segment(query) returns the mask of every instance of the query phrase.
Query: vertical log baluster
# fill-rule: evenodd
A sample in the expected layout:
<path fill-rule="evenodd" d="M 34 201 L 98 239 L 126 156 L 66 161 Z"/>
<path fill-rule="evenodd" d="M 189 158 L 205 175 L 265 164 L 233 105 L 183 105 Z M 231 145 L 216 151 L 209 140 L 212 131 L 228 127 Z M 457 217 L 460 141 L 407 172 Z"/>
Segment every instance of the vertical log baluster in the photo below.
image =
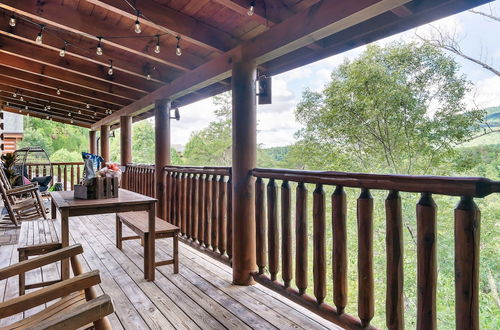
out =
<path fill-rule="evenodd" d="M 54 185 L 55 179 L 54 165 L 52 163 L 50 166 L 50 175 L 52 176 L 50 184 L 53 185 Z M 31 174 L 29 177 L 31 178 Z"/>
<path fill-rule="evenodd" d="M 357 202 L 358 247 L 358 283 L 359 287 L 358 296 L 358 315 L 364 327 L 368 326 L 374 315 L 374 289 L 373 266 L 373 199 L 368 189 L 363 188 Z"/>
<path fill-rule="evenodd" d="M 347 303 L 348 296 L 347 275 L 347 269 L 348 265 L 347 260 L 347 241 L 346 218 L 347 211 L 346 194 L 342 186 L 337 186 L 334 191 L 331 198 L 332 202 L 332 219 L 333 241 L 333 251 L 332 255 L 333 259 L 332 263 L 333 285 L 333 289 L 334 303 L 337 309 L 337 314 L 343 314 Z"/>
<path fill-rule="evenodd" d="M 205 183 L 204 174 L 200 174 L 199 178 L 198 187 L 198 240 L 200 245 L 203 245 L 204 241 L 205 215 Z"/>
<path fill-rule="evenodd" d="M 220 175 L 219 179 L 218 200 L 218 246 L 219 252 L 222 256 L 226 252 L 227 236 L 226 237 L 227 215 L 226 211 L 227 209 L 227 195 L 225 179 L 224 175 Z"/>
<path fill-rule="evenodd" d="M 268 256 L 269 270 L 271 277 L 271 281 L 276 281 L 279 268 L 279 238 L 277 202 L 277 186 L 274 178 L 270 178 L 267 187 L 268 231 Z"/>
<path fill-rule="evenodd" d="M 218 244 L 218 198 L 217 200 L 218 194 L 218 189 L 217 176 L 213 174 L 211 187 L 212 189 L 211 196 L 212 194 L 211 217 L 211 246 L 213 251 L 216 252 Z"/>
<path fill-rule="evenodd" d="M 77 183 L 79 184 L 81 180 L 81 174 L 80 165 L 76 165 L 77 171 Z"/>
<path fill-rule="evenodd" d="M 436 214 L 437 208 L 430 193 L 422 193 L 416 208 L 417 218 L 417 290 L 418 294 L 417 301 L 417 329 L 422 330 L 426 329 L 431 330 L 436 329 L 436 281 L 437 277 L 436 260 Z"/>
<path fill-rule="evenodd" d="M 61 166 L 59 165 L 57 166 L 58 172 L 58 181 L 61 182 L 62 182 L 61 171 Z"/>
<path fill-rule="evenodd" d="M 171 199 L 171 192 L 170 188 L 171 184 L 171 179 L 170 172 L 168 171 L 164 171 L 165 177 L 165 216 L 166 214 L 165 220 L 170 223 L 171 221 L 170 215 L 171 205 L 170 203 Z"/>
<path fill-rule="evenodd" d="M 35 165 L 35 174 L 38 178 L 40 176 L 39 167 L 38 165 Z"/>
<path fill-rule="evenodd" d="M 313 194 L 313 265 L 314 287 L 314 294 L 318 304 L 322 304 L 326 296 L 326 243 L 325 245 L 326 238 L 325 215 L 325 194 L 322 184 L 317 184 Z"/>
<path fill-rule="evenodd" d="M 64 165 L 64 189 L 65 191 L 69 190 L 67 189 L 68 187 L 67 182 L 68 184 L 67 179 L 67 167 L 68 166 Z M 37 177 L 38 175 L 38 166 L 37 168 Z"/>
<path fill-rule="evenodd" d="M 266 221 L 265 198 L 265 185 L 262 178 L 258 177 L 255 182 L 255 205 L 256 227 L 256 260 L 259 271 L 259 274 L 263 274 L 265 269 L 267 265 L 266 250 Z"/>
<path fill-rule="evenodd" d="M 291 195 L 289 182 L 287 180 L 283 180 L 281 187 L 281 217 L 282 239 L 282 277 L 284 284 L 286 288 L 290 287 L 290 283 L 292 279 L 292 243 L 291 220 Z"/>
<path fill-rule="evenodd" d="M 173 206 L 173 224 L 177 226 L 178 226 L 178 189 L 179 191 L 178 183 L 178 179 L 179 173 L 174 171 L 173 176 L 173 192 L 172 190 L 173 198 L 173 202 L 172 200 Z"/>
<path fill-rule="evenodd" d="M 71 183 L 70 181 L 71 190 L 74 190 L 74 167 L 71 163 L 70 168 L 70 177 Z"/>
<path fill-rule="evenodd" d="M 185 236 L 186 230 L 186 173 L 180 173 L 180 220 L 181 234 Z"/>
<path fill-rule="evenodd" d="M 211 242 L 211 217 L 212 195 L 211 185 L 212 181 L 212 176 L 211 176 L 207 174 L 205 177 L 205 214 L 204 221 L 205 219 L 204 231 L 205 229 L 204 236 L 204 245 L 207 249 L 210 246 Z"/>
<path fill-rule="evenodd" d="M 296 189 L 296 224 L 295 228 L 296 238 L 296 261 L 295 282 L 300 294 L 303 295 L 306 291 L 308 284 L 308 244 L 307 237 L 308 239 L 307 216 L 307 206 L 308 192 L 304 182 L 299 182 Z"/>
<path fill-rule="evenodd" d="M 456 315 L 456 329 L 468 329 L 475 330 L 479 329 L 479 304 L 478 300 L 479 280 L 480 226 L 480 212 L 472 198 L 463 196 L 455 209 L 454 215 L 455 219 L 455 285 L 456 301 L 455 305 Z"/>
<path fill-rule="evenodd" d="M 231 260 L 232 256 L 232 249 L 233 243 L 232 230 L 233 226 L 232 217 L 232 176 L 230 173 L 227 183 L 227 235 L 226 233 L 227 239 L 227 253 L 230 260 Z"/>
<path fill-rule="evenodd" d="M 192 206 L 192 210 L 191 214 L 192 216 L 192 220 L 191 237 L 193 241 L 196 241 L 198 237 L 198 190 L 199 186 L 198 179 L 199 175 L 197 174 L 193 174 L 192 183 L 192 196 L 191 200 Z"/>
<path fill-rule="evenodd" d="M 185 229 L 185 235 L 188 239 L 189 238 L 191 237 L 192 215 L 192 206 L 191 202 L 192 192 L 192 177 L 190 173 L 186 173 L 186 215 L 185 220 L 186 224 Z"/>
<path fill-rule="evenodd" d="M 46 176 L 47 174 L 46 165 L 42 165 L 42 170 L 43 176 Z"/>
<path fill-rule="evenodd" d="M 29 178 L 32 178 L 33 177 L 32 172 L 32 167 L 31 165 L 27 165 L 27 169 Z"/>
<path fill-rule="evenodd" d="M 389 330 L 404 329 L 404 322 L 403 271 L 403 237 L 402 222 L 401 199 L 398 191 L 391 190 L 385 202 L 386 216 L 386 247 L 387 263 L 386 308 L 386 325 Z"/>

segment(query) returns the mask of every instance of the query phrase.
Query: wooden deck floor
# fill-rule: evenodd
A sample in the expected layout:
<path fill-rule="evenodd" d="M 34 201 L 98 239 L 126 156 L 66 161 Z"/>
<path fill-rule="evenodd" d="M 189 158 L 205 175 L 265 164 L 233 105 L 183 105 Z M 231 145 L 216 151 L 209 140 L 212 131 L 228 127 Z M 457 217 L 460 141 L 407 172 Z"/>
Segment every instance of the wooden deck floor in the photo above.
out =
<path fill-rule="evenodd" d="M 71 240 L 82 244 L 84 249 L 82 263 L 86 269 L 100 269 L 102 281 L 99 291 L 104 291 L 112 297 L 116 312 L 109 318 L 115 329 L 169 329 L 173 328 L 196 329 L 244 329 L 248 328 L 269 329 L 340 329 L 335 325 L 326 321 L 312 313 L 260 285 L 248 287 L 235 286 L 231 284 L 231 269 L 225 265 L 184 244 L 180 244 L 180 273 L 175 276 L 172 272 L 172 266 L 157 267 L 155 283 L 147 282 L 142 277 L 143 251 L 138 241 L 124 241 L 122 252 L 115 247 L 115 228 L 114 215 L 75 217 L 70 219 Z M 47 225 L 36 221 L 30 223 L 26 222 L 20 235 L 28 235 L 36 243 L 42 243 L 55 239 L 56 233 L 51 233 Z M 17 245 L 3 243 L 0 247 L 0 268 L 17 262 Z M 59 276 L 59 269 L 55 264 L 27 274 L 27 283 L 39 279 L 47 280 Z M 6 281 L 0 281 L 0 296 L 2 301 L 18 295 L 18 280 L 16 276 Z M 172 249 L 170 240 L 157 240 L 157 258 L 162 259 L 169 257 Z M 0 326 L 8 324 L 24 316 L 20 314 L 0 321 Z M 0 230 L 0 235 L 17 235 L 11 230 Z M 25 316 L 30 315 L 44 307 L 38 307 L 27 312 Z M 131 234 L 124 226 L 125 234 Z M 10 237 L 3 242 L 12 242 Z"/>

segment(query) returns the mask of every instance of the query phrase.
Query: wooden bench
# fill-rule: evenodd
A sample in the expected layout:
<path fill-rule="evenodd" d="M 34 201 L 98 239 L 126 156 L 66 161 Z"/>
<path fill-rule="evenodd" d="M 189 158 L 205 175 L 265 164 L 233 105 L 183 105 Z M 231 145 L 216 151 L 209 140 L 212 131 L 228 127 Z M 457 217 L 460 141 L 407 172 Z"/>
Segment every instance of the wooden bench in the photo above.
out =
<path fill-rule="evenodd" d="M 42 255 L 62 248 L 62 245 L 59 240 L 55 226 L 55 220 L 46 219 L 48 220 L 35 220 L 22 222 L 19 234 L 18 250 L 19 256 L 19 262 L 27 260 L 29 257 Z M 26 276 L 24 272 L 19 274 L 19 296 L 24 295 L 26 290 L 47 286 L 61 281 L 61 279 L 26 284 Z"/>
<path fill-rule="evenodd" d="M 144 252 L 144 270 L 148 269 L 146 264 L 148 259 L 149 259 L 147 250 L 148 242 L 150 235 L 148 225 L 148 212 L 139 211 L 141 212 L 134 212 L 116 213 L 116 244 L 117 248 L 122 249 L 122 241 L 126 240 L 139 239 L 143 240 Z M 173 237 L 173 259 L 158 262 L 154 262 L 155 267 L 158 266 L 173 264 L 174 269 L 174 273 L 178 273 L 178 235 L 180 231 L 179 227 L 173 225 L 157 217 L 156 216 L 155 227 L 155 231 L 156 231 L 154 239 L 167 238 Z M 124 224 L 137 234 L 139 236 L 134 236 L 122 237 L 122 223 Z"/>

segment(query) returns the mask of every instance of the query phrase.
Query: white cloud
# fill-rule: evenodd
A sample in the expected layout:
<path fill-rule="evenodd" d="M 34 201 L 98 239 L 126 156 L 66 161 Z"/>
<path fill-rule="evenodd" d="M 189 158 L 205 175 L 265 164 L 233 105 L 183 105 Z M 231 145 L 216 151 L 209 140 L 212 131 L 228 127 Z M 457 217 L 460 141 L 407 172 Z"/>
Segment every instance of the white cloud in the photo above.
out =
<path fill-rule="evenodd" d="M 471 93 L 466 97 L 466 102 L 469 108 L 477 107 L 479 108 L 483 108 L 500 105 L 500 77 L 496 76 L 494 76 L 481 80 L 475 83 L 475 87 Z"/>

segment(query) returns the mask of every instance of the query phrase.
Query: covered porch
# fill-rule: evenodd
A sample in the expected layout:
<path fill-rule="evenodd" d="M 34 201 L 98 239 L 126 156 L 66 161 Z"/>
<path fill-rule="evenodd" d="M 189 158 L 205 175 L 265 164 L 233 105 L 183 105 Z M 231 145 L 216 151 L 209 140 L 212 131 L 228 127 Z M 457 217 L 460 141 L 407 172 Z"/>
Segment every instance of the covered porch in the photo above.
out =
<path fill-rule="evenodd" d="M 120 161 L 125 170 L 122 188 L 157 198 L 157 216 L 181 228 L 180 274 L 173 275 L 170 266 L 157 267 L 155 282 L 145 282 L 141 269 L 143 250 L 138 242 L 125 242 L 123 252 L 114 247 L 114 215 L 70 218 L 70 239 L 83 245 L 85 268 L 102 270 L 103 282 L 99 289 L 113 297 L 116 312 L 110 319 L 115 328 L 338 328 L 405 328 L 403 225 L 401 195 L 413 196 L 418 230 L 416 237 L 418 272 L 415 289 L 419 292 L 414 322 L 419 329 L 436 329 L 437 251 L 436 247 L 437 207 L 434 195 L 451 196 L 458 203 L 454 211 L 455 279 L 456 328 L 479 329 L 479 239 L 480 212 L 474 201 L 499 192 L 500 183 L 486 178 L 466 178 L 367 174 L 321 171 L 266 169 L 256 167 L 256 121 L 257 95 L 264 96 L 256 81 L 473 7 L 489 1 L 372 0 L 360 1 L 239 1 L 141 1 L 133 11 L 125 2 L 111 0 L 61 1 L 4 1 L 0 5 L 3 16 L 0 68 L 2 110 L 89 128 L 89 151 L 109 160 L 109 131 L 120 128 Z M 232 167 L 171 166 L 170 156 L 170 124 L 174 109 L 231 89 L 232 93 Z M 385 215 L 386 296 L 375 297 L 374 284 L 378 276 L 373 269 L 374 191 L 386 194 L 382 211 Z M 16 261 L 16 240 L 25 237 L 35 243 L 57 239 L 57 221 L 52 232 L 49 221 L 24 222 L 20 233 L 15 229 L 4 230 L 0 250 L 4 267 Z M 132 164 L 132 123 L 151 117 L 155 120 L 155 165 Z M 355 194 L 357 229 L 355 251 L 348 251 L 346 221 L 347 190 Z M 81 163 L 60 163 L 53 172 L 69 191 L 80 177 Z M 348 256 L 357 260 L 357 301 L 348 301 Z M 4 300 L 16 296 L 16 278 L 3 282 Z M 29 273 L 33 279 L 58 275 L 56 267 Z M 171 252 L 170 244 L 158 239 L 156 253 L 165 258 Z M 385 320 L 373 325 L 374 310 L 385 310 Z M 13 96 L 22 90 L 23 101 Z M 47 171 L 35 164 L 32 171 Z"/>

